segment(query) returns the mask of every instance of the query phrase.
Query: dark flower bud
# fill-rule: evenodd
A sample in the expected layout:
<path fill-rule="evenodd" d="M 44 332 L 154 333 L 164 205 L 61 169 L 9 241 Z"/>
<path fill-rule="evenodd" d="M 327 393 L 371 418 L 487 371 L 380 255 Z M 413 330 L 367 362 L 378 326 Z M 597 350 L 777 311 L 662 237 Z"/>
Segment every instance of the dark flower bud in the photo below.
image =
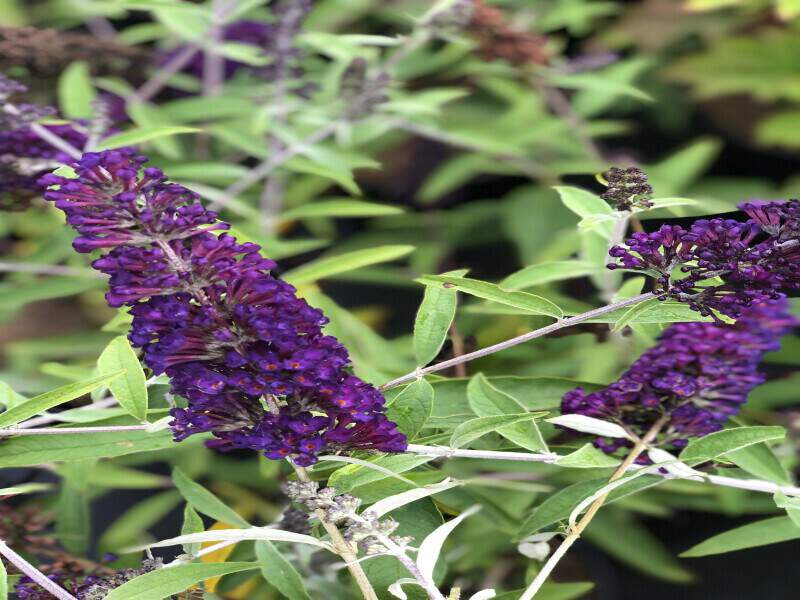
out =
<path fill-rule="evenodd" d="M 617 211 L 629 211 L 634 208 L 646 209 L 652 206 L 651 201 L 653 190 L 649 184 L 647 175 L 640 169 L 635 167 L 624 169 L 613 167 L 603 174 L 609 188 L 600 197 L 613 204 Z"/>

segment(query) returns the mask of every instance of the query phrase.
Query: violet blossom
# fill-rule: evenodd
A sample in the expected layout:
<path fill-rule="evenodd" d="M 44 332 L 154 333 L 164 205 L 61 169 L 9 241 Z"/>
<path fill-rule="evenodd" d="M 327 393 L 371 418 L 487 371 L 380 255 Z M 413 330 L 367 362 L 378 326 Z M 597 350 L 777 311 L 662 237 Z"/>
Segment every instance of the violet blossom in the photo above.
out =
<path fill-rule="evenodd" d="M 614 246 L 608 254 L 618 261 L 607 266 L 611 269 L 622 268 L 641 271 L 656 277 L 656 292 L 661 300 L 672 298 L 685 303 L 702 314 L 718 318 L 715 311 L 736 319 L 744 308 L 756 303 L 779 298 L 782 292 L 800 289 L 800 202 L 795 199 L 785 202 L 747 203 L 739 206 L 750 218 L 744 222 L 720 218 L 696 220 L 689 229 L 665 224 L 656 232 L 632 234 L 624 246 Z"/>
<path fill-rule="evenodd" d="M 199 432 L 212 432 L 215 438 L 209 445 L 222 449 L 243 448 L 257 450 L 274 459 L 290 457 L 299 465 L 311 465 L 321 453 L 359 450 L 404 451 L 406 438 L 384 414 L 384 399 L 377 389 L 350 373 L 348 353 L 335 337 L 324 335 L 325 316 L 296 295 L 294 287 L 270 274 L 276 263 L 259 255 L 260 247 L 252 243 L 241 243 L 224 231 L 230 227 L 201 205 L 197 195 L 181 185 L 169 183 L 158 168 L 142 168 L 147 159 L 126 148 L 84 155 L 75 167 L 77 180 L 47 174 L 41 181 L 52 188 L 44 196 L 67 214 L 67 222 L 80 233 L 73 245 L 77 251 L 109 250 L 92 265 L 110 276 L 110 290 L 106 296 L 110 306 L 129 306 L 134 319 L 129 337 L 133 345 L 142 348 L 144 361 L 155 374 L 165 373 L 171 377 L 171 393 L 186 399 L 188 406 L 172 409 L 172 430 L 177 441 Z"/>
<path fill-rule="evenodd" d="M 658 437 L 658 442 L 682 449 L 690 438 L 702 436 L 721 429 L 727 419 L 738 413 L 752 389 L 765 381 L 758 368 L 764 353 L 779 349 L 779 338 L 799 323 L 789 312 L 789 302 L 785 297 L 759 303 L 743 310 L 739 319 L 733 324 L 706 322 L 677 323 L 666 329 L 655 346 L 649 349 L 616 381 L 604 389 L 589 393 L 579 387 L 565 394 L 562 401 L 562 413 L 582 415 L 615 422 L 641 438 L 661 417 L 669 418 Z M 608 452 L 631 444 L 627 440 L 598 438 L 595 445 Z"/>

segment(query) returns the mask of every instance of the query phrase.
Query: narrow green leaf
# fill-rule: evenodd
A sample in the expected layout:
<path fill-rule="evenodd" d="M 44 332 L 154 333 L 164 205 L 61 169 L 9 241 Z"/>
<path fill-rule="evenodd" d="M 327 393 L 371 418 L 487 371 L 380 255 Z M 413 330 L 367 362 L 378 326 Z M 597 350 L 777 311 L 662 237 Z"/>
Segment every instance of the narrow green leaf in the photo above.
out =
<path fill-rule="evenodd" d="M 0 428 L 11 426 L 66 402 L 76 399 L 112 381 L 125 372 L 120 370 L 81 382 L 71 383 L 35 397 L 0 414 Z"/>
<path fill-rule="evenodd" d="M 369 265 L 395 260 L 412 252 L 415 247 L 404 245 L 389 245 L 379 247 L 353 251 L 344 254 L 317 259 L 290 271 L 284 275 L 284 279 L 293 285 L 300 285 L 314 282 L 320 279 L 330 277 Z"/>
<path fill-rule="evenodd" d="M 547 315 L 557 318 L 563 317 L 563 311 L 553 303 L 542 297 L 525 292 L 517 291 L 507 291 L 492 283 L 473 279 L 441 275 L 437 276 L 431 275 L 426 275 L 416 280 L 424 285 L 444 287 L 457 290 L 481 298 L 523 310 L 535 314 Z"/>
<path fill-rule="evenodd" d="M 199 533 L 205 530 L 205 526 L 203 520 L 191 504 L 187 503 L 184 510 L 184 517 L 180 535 L 186 535 L 195 533 Z M 186 543 L 182 545 L 184 553 L 194 556 L 201 548 L 201 543 Z"/>
<path fill-rule="evenodd" d="M 604 453 L 596 448 L 591 444 L 588 443 L 577 450 L 567 455 L 560 457 L 555 463 L 561 467 L 574 468 L 607 468 L 615 466 L 619 464 L 618 460 Z"/>
<path fill-rule="evenodd" d="M 123 370 L 124 374 L 112 381 L 109 385 L 109 389 L 122 407 L 135 418 L 145 422 L 148 409 L 148 391 L 145 383 L 146 378 L 140 362 L 126 336 L 118 336 L 107 346 L 98 359 L 98 368 L 101 373 L 109 373 Z"/>
<path fill-rule="evenodd" d="M 84 61 L 77 61 L 70 64 L 62 73 L 58 81 L 58 95 L 61 114 L 67 119 L 85 119 L 92 116 L 92 102 L 97 94 L 92 84 L 88 63 Z"/>
<path fill-rule="evenodd" d="M 183 496 L 196 510 L 209 516 L 220 522 L 245 528 L 250 528 L 250 524 L 232 509 L 225 504 L 211 492 L 187 477 L 177 466 L 173 471 L 172 478 L 175 485 Z"/>
<path fill-rule="evenodd" d="M 786 510 L 787 514 L 795 525 L 800 529 L 800 498 L 787 496 L 781 492 L 778 492 L 774 494 L 773 498 L 777 506 Z"/>
<path fill-rule="evenodd" d="M 162 431 L 154 433 L 144 431 L 128 431 L 124 432 L 93 433 L 89 435 L 71 434 L 36 436 L 19 436 L 4 440 L 0 447 L 0 468 L 9 467 L 34 466 L 46 463 L 71 461 L 89 458 L 106 458 L 176 447 L 170 431 Z"/>
<path fill-rule="evenodd" d="M 424 366 L 431 362 L 438 354 L 443 346 L 456 313 L 457 299 L 456 290 L 440 286 L 425 286 L 424 296 L 416 315 L 413 332 L 414 351 L 418 366 Z M 466 269 L 449 273 L 453 276 L 460 276 L 466 273 Z"/>
<path fill-rule="evenodd" d="M 56 518 L 55 529 L 59 540 L 64 547 L 74 554 L 79 555 L 85 554 L 88 549 L 90 530 L 90 522 L 88 484 L 91 473 L 96 465 L 96 459 L 88 459 L 60 465 L 59 472 L 62 476 L 62 486 L 56 506 Z"/>
<path fill-rule="evenodd" d="M 289 209 L 280 214 L 281 219 L 286 220 L 309 218 L 329 217 L 342 218 L 348 217 L 355 218 L 371 217 L 403 214 L 402 208 L 389 205 L 344 198 L 335 198 L 311 202 Z"/>
<path fill-rule="evenodd" d="M 251 562 L 232 562 L 230 563 L 191 563 L 165 569 L 160 569 L 144 574 L 125 583 L 112 591 L 106 596 L 104 600 L 160 600 L 183 591 L 190 587 L 207 579 L 248 570 L 260 568 L 259 563 Z"/>
<path fill-rule="evenodd" d="M 100 151 L 121 147 L 141 144 L 161 137 L 189 133 L 195 133 L 201 131 L 200 129 L 182 126 L 155 126 L 136 128 L 104 138 L 95 150 Z"/>
<path fill-rule="evenodd" d="M 456 448 L 461 447 L 483 436 L 500 428 L 516 424 L 522 422 L 532 420 L 545 414 L 544 412 L 510 415 L 505 415 L 481 417 L 469 420 L 456 427 L 451 436 L 449 445 Z"/>
<path fill-rule="evenodd" d="M 0 497 L 4 497 L 9 496 L 50 491 L 53 487 L 53 484 L 45 483 L 28 483 L 4 488 L 0 488 Z"/>
<path fill-rule="evenodd" d="M 348 492 L 356 487 L 383 480 L 390 475 L 362 465 L 350 464 L 335 471 L 328 480 L 328 485 L 335 488 L 340 492 Z M 398 454 L 369 459 L 369 462 L 397 474 L 405 472 L 430 461 L 431 457 L 408 454 Z"/>
<path fill-rule="evenodd" d="M 484 417 L 506 415 L 517 415 L 525 411 L 525 407 L 513 397 L 492 386 L 482 373 L 478 373 L 470 381 L 467 388 L 467 393 L 470 406 L 477 416 Z M 523 448 L 534 451 L 547 451 L 547 446 L 535 422 L 520 422 L 500 427 L 496 431 L 503 437 Z"/>
<path fill-rule="evenodd" d="M 536 600 L 577 600 L 585 597 L 587 593 L 593 589 L 594 583 L 588 582 L 562 583 L 546 582 L 536 596 Z M 505 593 L 495 596 L 494 600 L 518 600 L 524 592 L 524 589 L 514 591 Z"/>
<path fill-rule="evenodd" d="M 759 443 L 726 453 L 723 457 L 730 460 L 737 466 L 758 478 L 784 484 L 792 484 L 791 478 L 786 470 L 767 443 Z"/>
<path fill-rule="evenodd" d="M 612 333 L 619 332 L 631 323 L 642 314 L 648 312 L 654 304 L 662 304 L 657 299 L 653 298 L 636 304 L 626 310 L 616 322 L 611 329 Z"/>
<path fill-rule="evenodd" d="M 259 540 L 255 542 L 256 556 L 259 562 L 264 579 L 277 589 L 281 594 L 290 600 L 311 600 L 306 590 L 301 577 L 294 567 L 278 552 L 273 543 L 267 540 Z"/>
<path fill-rule="evenodd" d="M 559 261 L 553 262 L 531 265 L 511 274 L 501 281 L 499 285 L 504 289 L 511 290 L 517 290 L 580 277 L 586 276 L 597 272 L 597 267 L 589 263 L 577 261 Z"/>
<path fill-rule="evenodd" d="M 407 385 L 399 395 L 388 405 L 386 413 L 388 418 L 397 424 L 400 430 L 407 436 L 408 440 L 413 440 L 420 432 L 431 415 L 434 397 L 434 389 L 426 380 L 421 378 Z"/>
<path fill-rule="evenodd" d="M 567 519 L 572 511 L 580 502 L 608 484 L 608 478 L 601 478 L 578 482 L 560 490 L 551 495 L 538 505 L 520 527 L 515 539 L 520 540 L 560 521 Z M 666 480 L 660 477 L 647 475 L 632 480 L 611 491 L 605 504 L 610 504 L 624 497 L 638 492 L 649 487 L 662 483 Z"/>
<path fill-rule="evenodd" d="M 559 195 L 562 202 L 567 208 L 583 219 L 590 218 L 598 215 L 615 216 L 615 212 L 610 205 L 598 196 L 582 189 L 568 186 L 555 186 L 554 188 Z M 613 223 L 609 221 L 607 227 L 609 233 Z"/>
<path fill-rule="evenodd" d="M 695 464 L 707 461 L 732 451 L 766 441 L 782 439 L 786 434 L 784 427 L 774 426 L 754 426 L 750 427 L 738 427 L 715 432 L 700 438 L 692 440 L 681 453 L 679 457 L 684 463 Z"/>
<path fill-rule="evenodd" d="M 788 516 L 779 516 L 758 521 L 739 527 L 730 530 L 712 537 L 680 554 L 681 557 L 699 557 L 719 554 L 793 540 L 800 539 L 800 530 Z"/>

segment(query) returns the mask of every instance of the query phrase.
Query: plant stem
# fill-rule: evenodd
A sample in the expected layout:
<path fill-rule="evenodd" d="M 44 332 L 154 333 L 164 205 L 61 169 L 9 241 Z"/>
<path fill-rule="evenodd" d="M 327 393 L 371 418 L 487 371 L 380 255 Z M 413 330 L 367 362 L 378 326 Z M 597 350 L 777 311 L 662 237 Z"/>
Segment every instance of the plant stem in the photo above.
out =
<path fill-rule="evenodd" d="M 336 525 L 326 520 L 324 510 L 318 509 L 314 511 L 331 539 L 332 546 L 344 561 L 348 569 L 355 580 L 363 596 L 364 600 L 378 600 L 378 597 L 361 566 L 357 561 L 357 556 L 351 544 L 344 538 Z M 310 482 L 311 480 L 305 468 L 298 466 L 291 461 L 289 461 L 298 477 L 299 481 Z"/>
<path fill-rule="evenodd" d="M 155 74 L 138 89 L 126 99 L 126 104 L 137 102 L 145 102 L 156 96 L 168 82 L 170 78 L 186 66 L 201 49 L 196 45 L 190 44 L 181 49 L 177 54 L 162 67 L 157 70 Z"/>
<path fill-rule="evenodd" d="M 526 462 L 536 462 L 553 463 L 559 458 L 559 454 L 551 453 L 538 454 L 519 452 L 491 451 L 462 449 L 439 446 L 428 446 L 413 444 L 409 444 L 406 449 L 406 452 L 417 454 L 447 458 L 469 458 L 493 460 L 510 460 Z"/>
<path fill-rule="evenodd" d="M 73 146 L 65 140 L 38 123 L 30 123 L 28 128 L 41 139 L 57 149 L 78 160 L 82 155 L 82 151 Z M 4 106 L 6 112 L 18 117 L 21 113 L 15 105 L 9 103 Z"/>
<path fill-rule="evenodd" d="M 46 435 L 69 434 L 101 433 L 112 432 L 135 431 L 147 430 L 152 424 L 143 424 L 141 425 L 119 426 L 112 426 L 60 428 L 56 427 L 39 429 L 25 428 L 15 428 L 15 427 L 0 429 L 0 438 L 22 435 Z"/>
<path fill-rule="evenodd" d="M 44 589 L 52 594 L 57 598 L 61 600 L 77 600 L 74 596 L 58 585 L 9 547 L 4 541 L 0 540 L 0 555 L 4 556 L 7 560 Z"/>
<path fill-rule="evenodd" d="M 591 504 L 586 512 L 564 539 L 558 548 L 548 560 L 520 598 L 518 600 L 532 600 L 545 582 L 554 568 L 569 549 L 580 537 L 582 533 L 591 522 L 608 497 L 608 492 L 599 497 Z M 611 476 L 608 482 L 613 482 L 621 478 L 656 437 L 660 430 L 667 422 L 670 417 L 664 416 L 655 422 L 645 435 L 637 441 L 627 456 Z"/>
<path fill-rule="evenodd" d="M 424 375 L 442 370 L 501 351 L 527 341 L 538 338 L 567 327 L 581 323 L 624 307 L 630 306 L 651 298 L 655 297 L 654 293 L 650 292 L 626 299 L 564 319 L 559 320 L 547 326 L 472 352 L 420 369 L 397 378 L 382 385 L 379 389 L 385 390 L 410 381 L 420 378 Z"/>

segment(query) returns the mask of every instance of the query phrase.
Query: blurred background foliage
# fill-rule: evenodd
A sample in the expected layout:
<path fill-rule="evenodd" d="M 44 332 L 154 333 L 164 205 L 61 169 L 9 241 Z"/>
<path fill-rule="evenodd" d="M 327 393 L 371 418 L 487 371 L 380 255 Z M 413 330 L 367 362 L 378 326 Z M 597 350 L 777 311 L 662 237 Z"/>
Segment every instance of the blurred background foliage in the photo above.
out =
<path fill-rule="evenodd" d="M 640 165 L 648 174 L 656 197 L 693 199 L 641 215 L 646 230 L 666 220 L 731 212 L 740 201 L 798 196 L 800 137 L 800 4 L 794 0 L 645 0 L 641 1 L 529 0 L 486 2 L 470 22 L 415 26 L 430 4 L 411 0 L 318 0 L 298 32 L 279 78 L 264 75 L 277 59 L 235 39 L 222 48 L 235 73 L 213 91 L 188 70 L 177 73 L 151 98 L 126 104 L 128 119 L 117 127 L 173 179 L 199 192 L 233 224 L 237 236 L 257 242 L 281 265 L 281 274 L 331 318 L 330 330 L 349 347 L 358 375 L 377 384 L 416 367 L 410 331 L 423 289 L 414 278 L 468 267 L 470 277 L 497 282 L 524 272 L 517 288 L 546 296 L 570 312 L 580 312 L 622 293 L 638 294 L 635 281 L 620 290 L 621 276 L 602 270 L 605 254 L 552 187 L 566 185 L 602 192 L 594 175 L 612 166 Z M 5 73 L 28 83 L 36 100 L 58 106 L 64 118 L 88 120 L 97 93 L 129 98 L 177 51 L 201 41 L 211 18 L 210 6 L 179 0 L 0 0 L 0 65 Z M 73 252 L 61 215 L 40 199 L 8 197 L 0 217 L 0 344 L 0 403 L 10 406 L 27 396 L 90 376 L 106 343 L 127 329 L 127 316 L 108 309 L 86 258 Z M 182 497 L 170 488 L 169 467 L 179 467 L 250 520 L 268 522 L 280 515 L 279 464 L 247 456 L 217 455 L 191 440 L 182 446 L 57 469 L 62 491 L 47 497 L 62 545 L 76 552 L 114 550 L 176 532 Z M 702 582 L 678 592 L 684 598 L 750 598 L 746 583 L 732 573 L 725 589 L 716 563 L 680 563 L 672 554 L 727 526 L 704 515 L 719 512 L 727 518 L 776 513 L 771 498 L 674 484 L 621 500 L 603 512 L 587 534 L 589 543 L 567 561 L 564 573 L 574 581 L 598 581 L 552 587 L 546 599 L 596 598 L 675 597 L 673 583 Z M 411 507 L 401 530 L 420 536 L 442 522 L 442 515 L 480 501 L 487 509 L 461 527 L 448 559 L 450 580 L 470 587 L 521 586 L 528 562 L 510 541 L 540 495 L 587 477 L 582 470 L 452 461 L 406 473 L 420 483 L 440 480 L 442 471 L 477 483 Z M 435 381 L 436 399 L 425 440 L 432 443 L 472 414 L 463 376 L 481 372 L 528 408 L 553 408 L 574 382 L 608 383 L 651 342 L 659 326 L 645 324 L 611 336 L 603 324 L 591 324 L 472 363 L 454 380 Z M 742 420 L 788 426 L 792 439 L 764 461 L 784 476 L 796 467 L 792 445 L 797 443 L 797 339 L 788 339 L 766 366 L 773 380 L 756 392 Z M 441 358 L 496 342 L 547 323 L 546 319 L 465 295 Z M 294 558 L 307 576 L 311 597 L 348 597 L 340 582 L 300 549 Z M 243 580 L 232 575 L 222 580 L 224 597 L 275 598 L 275 590 L 263 582 L 233 591 Z M 292 155 L 272 169 L 267 184 L 234 187 L 249 171 L 289 149 Z M 21 53 L 20 26 L 86 35 L 58 48 L 52 38 L 29 36 Z M 404 489 L 401 482 L 387 479 L 353 487 L 366 502 Z M 232 20 L 271 20 L 270 5 L 242 0 Z M 52 472 L 6 469 L 3 482 L 53 481 Z M 369 572 L 385 587 L 395 579 L 394 566 L 379 558 Z M 164 409 L 163 386 L 152 387 L 151 407 Z M 770 598 L 792 598 L 777 575 Z M 766 555 L 748 554 L 770 573 Z"/>

